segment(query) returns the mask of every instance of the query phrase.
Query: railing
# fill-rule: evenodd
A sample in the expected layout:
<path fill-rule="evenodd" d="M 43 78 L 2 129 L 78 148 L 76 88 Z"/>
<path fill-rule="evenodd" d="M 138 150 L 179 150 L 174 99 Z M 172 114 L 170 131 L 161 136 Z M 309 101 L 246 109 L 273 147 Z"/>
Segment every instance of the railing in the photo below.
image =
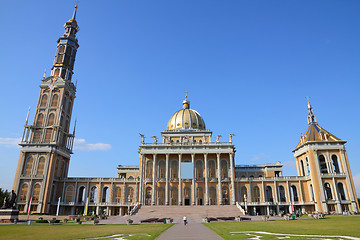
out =
<path fill-rule="evenodd" d="M 250 181 L 248 180 L 255 181 L 261 181 L 263 180 L 270 181 L 268 180 L 272 181 L 277 180 L 275 181 L 288 180 L 309 180 L 310 178 L 310 176 L 281 176 L 277 177 L 245 177 L 240 178 L 238 177 L 234 180 L 237 181 Z"/>
<path fill-rule="evenodd" d="M 234 145 L 230 142 L 201 142 L 203 143 L 195 142 L 173 142 L 171 143 L 142 143 L 142 146 L 185 146 L 207 145 L 215 145 L 213 146 L 220 145 Z"/>
<path fill-rule="evenodd" d="M 140 203 L 136 203 L 136 204 L 133 208 L 133 210 L 132 208 L 129 214 L 131 217 L 141 206 L 141 204 Z"/>
<path fill-rule="evenodd" d="M 39 127 L 32 125 L 25 125 L 25 127 L 23 135 L 21 140 L 20 145 L 56 145 L 64 148 L 72 152 L 73 148 L 74 140 L 75 136 L 72 134 L 66 132 L 58 125 L 49 126 L 45 127 Z M 47 141 L 44 139 L 48 130 L 52 130 L 51 136 L 49 140 Z M 34 141 L 34 135 L 39 133 L 39 137 L 37 141 Z"/>
<path fill-rule="evenodd" d="M 246 215 L 246 213 L 244 209 L 242 207 L 238 202 L 236 202 L 236 206 L 239 208 L 240 212 L 244 215 Z"/>

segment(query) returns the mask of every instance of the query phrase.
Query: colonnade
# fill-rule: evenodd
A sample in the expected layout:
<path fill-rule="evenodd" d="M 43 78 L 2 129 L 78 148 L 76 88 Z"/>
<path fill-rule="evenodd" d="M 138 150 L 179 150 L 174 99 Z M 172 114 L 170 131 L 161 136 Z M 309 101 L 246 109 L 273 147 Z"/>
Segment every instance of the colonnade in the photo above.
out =
<path fill-rule="evenodd" d="M 157 188 L 157 184 L 158 174 L 156 170 L 156 166 L 158 165 L 158 155 L 165 155 L 165 205 L 169 205 L 169 185 L 170 180 L 169 175 L 170 167 L 169 169 L 170 155 L 175 155 L 175 154 L 140 154 L 140 167 L 141 165 L 140 174 L 140 203 L 143 204 L 144 200 L 145 185 L 147 185 L 146 179 L 146 157 L 152 156 L 148 161 L 152 160 L 152 192 L 151 199 L 152 205 L 156 205 Z M 205 205 L 209 205 L 209 190 L 208 157 L 209 153 L 200 154 L 196 154 L 191 154 L 191 162 L 193 165 L 193 177 L 191 180 L 191 204 L 196 206 L 195 181 L 195 176 L 196 172 L 195 159 L 196 155 L 202 155 L 204 162 L 204 173 L 203 171 L 205 190 Z M 223 155 L 227 154 L 226 160 L 229 160 L 228 168 L 230 164 L 230 193 L 229 197 L 231 200 L 231 204 L 235 204 L 235 187 L 234 180 L 235 176 L 234 161 L 234 153 L 223 153 Z M 222 180 L 223 180 L 221 172 L 221 153 L 216 153 L 217 171 L 217 201 L 218 205 L 223 205 L 222 190 Z M 171 183 L 178 183 L 178 205 L 183 205 L 183 180 L 181 177 L 181 164 L 184 159 L 183 154 L 177 154 L 178 166 L 178 177 L 176 181 L 172 179 Z M 225 170 L 228 172 L 229 168 Z"/>

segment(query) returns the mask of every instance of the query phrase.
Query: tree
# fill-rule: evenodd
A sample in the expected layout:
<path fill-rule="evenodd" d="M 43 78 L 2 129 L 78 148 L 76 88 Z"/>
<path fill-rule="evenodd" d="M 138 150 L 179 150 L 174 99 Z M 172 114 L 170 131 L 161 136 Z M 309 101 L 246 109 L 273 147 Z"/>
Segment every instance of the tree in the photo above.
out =
<path fill-rule="evenodd" d="M 3 206 L 4 200 L 9 194 L 10 193 L 6 190 L 4 191 L 1 187 L 0 190 L 0 208 Z"/>

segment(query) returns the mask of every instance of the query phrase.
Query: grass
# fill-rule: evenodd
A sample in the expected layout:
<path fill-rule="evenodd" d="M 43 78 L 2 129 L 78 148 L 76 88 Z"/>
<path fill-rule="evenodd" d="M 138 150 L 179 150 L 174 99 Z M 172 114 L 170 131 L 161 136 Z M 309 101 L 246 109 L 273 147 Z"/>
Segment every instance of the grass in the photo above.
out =
<path fill-rule="evenodd" d="M 126 237 L 126 239 L 143 240 L 147 240 L 154 239 L 164 231 L 171 227 L 174 224 L 158 224 L 126 225 L 94 225 L 62 224 L 56 225 L 38 224 L 28 225 L 19 224 L 15 225 L 0 225 L 0 239 L 22 240 L 35 239 L 43 240 L 72 239 L 78 239 L 110 236 L 116 234 L 124 234 L 128 236 L 130 234 L 135 234 L 134 236 Z M 112 237 L 107 239 L 113 239 Z"/>
<path fill-rule="evenodd" d="M 304 234 L 308 235 L 312 234 L 317 235 L 330 235 L 360 237 L 360 215 L 353 216 L 328 216 L 324 219 L 302 219 L 287 221 L 283 220 L 273 221 L 231 222 L 208 223 L 204 224 L 226 240 L 239 239 L 249 239 L 249 236 L 245 234 L 231 234 L 231 232 L 252 231 L 259 231 L 275 233 L 296 234 Z M 269 235 L 261 235 L 263 239 L 278 239 L 277 237 Z M 305 239 L 302 237 L 292 237 L 289 239 Z"/>

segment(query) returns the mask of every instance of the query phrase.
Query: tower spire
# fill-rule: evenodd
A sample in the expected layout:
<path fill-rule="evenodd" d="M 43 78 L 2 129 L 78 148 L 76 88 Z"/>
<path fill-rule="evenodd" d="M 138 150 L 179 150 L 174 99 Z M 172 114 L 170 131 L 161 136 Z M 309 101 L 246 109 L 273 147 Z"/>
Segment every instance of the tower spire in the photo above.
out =
<path fill-rule="evenodd" d="M 72 20 L 76 20 L 76 15 L 78 7 L 78 3 L 81 1 L 76 0 L 76 4 L 74 8 L 74 12 L 72 18 Z"/>
<path fill-rule="evenodd" d="M 56 54 L 53 66 L 51 70 L 51 77 L 60 77 L 65 80 L 71 81 L 73 73 L 75 59 L 77 50 L 79 46 L 78 41 L 76 35 L 79 29 L 76 19 L 76 15 L 78 7 L 78 0 L 76 2 L 76 3 L 73 15 L 71 19 L 65 23 L 64 27 L 66 32 L 58 39 L 57 44 L 58 42 Z"/>
<path fill-rule="evenodd" d="M 313 110 L 309 100 L 310 97 L 308 96 L 306 96 L 307 100 L 308 114 L 308 118 L 307 116 L 308 122 L 308 124 L 315 124 L 317 123 L 317 119 L 314 113 L 313 114 Z"/>

